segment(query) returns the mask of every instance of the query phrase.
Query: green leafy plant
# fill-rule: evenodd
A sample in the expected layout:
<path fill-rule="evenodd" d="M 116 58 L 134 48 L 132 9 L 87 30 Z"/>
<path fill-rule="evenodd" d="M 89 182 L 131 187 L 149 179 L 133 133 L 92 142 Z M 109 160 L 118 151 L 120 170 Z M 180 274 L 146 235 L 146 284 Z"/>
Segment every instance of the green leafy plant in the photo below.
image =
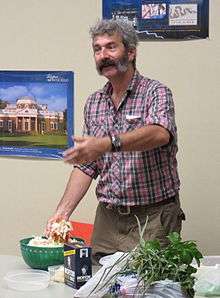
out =
<path fill-rule="evenodd" d="M 151 285 L 155 282 L 167 279 L 180 283 L 182 290 L 188 297 L 194 297 L 194 292 L 193 288 L 195 280 L 194 273 L 196 273 L 197 269 L 191 265 L 193 260 L 200 266 L 200 259 L 203 257 L 201 253 L 198 249 L 195 241 L 183 241 L 178 233 L 175 232 L 171 233 L 167 236 L 170 242 L 168 246 L 162 249 L 158 240 L 153 240 L 147 241 L 142 238 L 147 224 L 147 220 L 142 230 L 139 220 L 137 219 L 139 230 L 140 240 L 138 245 L 131 252 L 126 254 L 108 269 L 108 273 L 103 275 L 101 279 L 103 283 L 102 288 L 115 283 L 115 282 L 120 275 L 136 274 L 138 278 L 137 292 L 144 294 Z M 118 265 L 122 260 L 123 262 L 120 271 L 110 277 L 109 274 L 114 267 Z"/>
<path fill-rule="evenodd" d="M 160 244 L 158 240 L 145 241 L 141 239 L 140 243 L 124 269 L 127 271 L 129 270 L 138 274 L 140 280 L 147 289 L 153 282 L 168 279 L 180 283 L 182 289 L 188 296 L 192 297 L 194 296 L 194 292 L 193 288 L 195 280 L 193 273 L 196 273 L 197 269 L 191 265 L 194 259 L 199 267 L 202 256 L 194 241 L 182 241 L 180 235 L 175 232 L 168 234 L 168 239 L 170 240 L 170 244 L 165 248 L 161 248 Z"/>

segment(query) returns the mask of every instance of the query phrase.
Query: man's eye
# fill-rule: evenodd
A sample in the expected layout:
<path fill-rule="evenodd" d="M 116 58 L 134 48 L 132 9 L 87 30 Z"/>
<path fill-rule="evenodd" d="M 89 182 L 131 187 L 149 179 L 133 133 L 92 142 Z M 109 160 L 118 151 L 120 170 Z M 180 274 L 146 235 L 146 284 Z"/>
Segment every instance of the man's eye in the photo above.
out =
<path fill-rule="evenodd" d="M 95 53 L 102 51 L 101 50 L 101 48 L 95 48 L 93 49 Z"/>
<path fill-rule="evenodd" d="M 111 50 L 115 50 L 116 49 L 116 45 L 112 44 L 113 45 L 109 45 L 108 48 Z"/>

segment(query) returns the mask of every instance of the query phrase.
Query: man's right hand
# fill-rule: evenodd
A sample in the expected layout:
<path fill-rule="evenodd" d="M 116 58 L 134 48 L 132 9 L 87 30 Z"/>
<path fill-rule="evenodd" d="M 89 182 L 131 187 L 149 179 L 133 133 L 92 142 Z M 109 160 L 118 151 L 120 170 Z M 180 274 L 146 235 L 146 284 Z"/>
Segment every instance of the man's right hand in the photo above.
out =
<path fill-rule="evenodd" d="M 44 232 L 45 236 L 49 237 L 51 234 L 51 229 L 52 225 L 54 222 L 58 222 L 62 220 L 68 221 L 73 211 L 76 207 L 87 191 L 92 181 L 92 177 L 91 177 L 83 172 L 79 169 L 75 168 L 72 172 L 71 174 L 65 190 L 64 194 L 57 207 L 53 216 L 51 216 L 47 222 L 46 227 Z"/>
<path fill-rule="evenodd" d="M 48 219 L 44 233 L 44 234 L 46 237 L 50 237 L 51 233 L 51 228 L 53 223 L 56 222 L 60 222 L 62 220 L 66 220 L 67 222 L 68 218 L 68 217 L 64 215 L 59 214 L 55 214 L 50 218 Z"/>

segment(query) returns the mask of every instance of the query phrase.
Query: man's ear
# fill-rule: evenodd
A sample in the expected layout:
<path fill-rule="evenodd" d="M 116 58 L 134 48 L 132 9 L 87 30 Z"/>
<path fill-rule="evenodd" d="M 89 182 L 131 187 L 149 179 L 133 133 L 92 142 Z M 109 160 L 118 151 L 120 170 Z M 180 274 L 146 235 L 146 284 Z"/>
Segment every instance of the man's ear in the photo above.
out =
<path fill-rule="evenodd" d="M 136 52 L 137 52 L 135 48 L 131 49 L 129 49 L 128 52 L 128 58 L 131 63 L 135 58 L 136 56 Z"/>

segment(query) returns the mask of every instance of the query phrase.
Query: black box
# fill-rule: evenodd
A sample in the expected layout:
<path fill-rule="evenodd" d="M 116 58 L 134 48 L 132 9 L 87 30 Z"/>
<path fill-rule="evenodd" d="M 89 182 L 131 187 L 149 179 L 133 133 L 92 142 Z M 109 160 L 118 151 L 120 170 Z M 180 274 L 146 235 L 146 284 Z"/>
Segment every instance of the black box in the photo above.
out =
<path fill-rule="evenodd" d="M 78 289 L 88 281 L 92 276 L 91 250 L 91 247 L 82 245 L 83 244 L 70 244 L 65 243 L 64 246 L 64 279 L 65 283 L 75 289 Z"/>

